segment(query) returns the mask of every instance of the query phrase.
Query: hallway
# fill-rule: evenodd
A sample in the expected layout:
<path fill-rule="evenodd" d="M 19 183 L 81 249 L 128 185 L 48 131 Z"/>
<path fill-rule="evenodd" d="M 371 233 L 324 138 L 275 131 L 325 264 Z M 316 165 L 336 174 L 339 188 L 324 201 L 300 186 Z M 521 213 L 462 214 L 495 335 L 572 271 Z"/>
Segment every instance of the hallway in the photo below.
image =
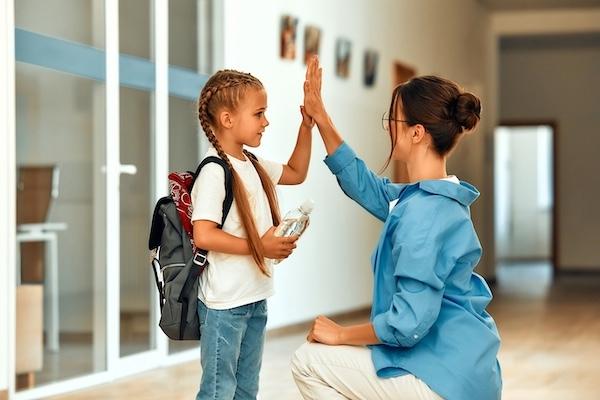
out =
<path fill-rule="evenodd" d="M 498 282 L 492 288 L 495 297 L 489 310 L 497 322 L 502 339 L 500 361 L 503 371 L 504 385 L 503 400 L 532 400 L 536 399 L 553 400 L 572 398 L 576 391 L 578 400 L 588 400 L 597 399 L 597 380 L 600 373 L 600 275 L 576 275 L 560 276 L 551 284 L 551 267 L 543 263 L 502 265 L 498 271 Z M 103 399 L 192 399 L 199 381 L 200 370 L 198 361 L 156 370 L 92 389 L 52 398 L 56 400 Z M 302 328 L 293 333 L 270 335 L 267 341 L 261 379 L 261 400 L 301 399 L 289 371 L 289 359 L 291 354 L 304 340 L 306 329 Z M 366 314 L 361 318 L 353 318 L 350 322 L 358 322 L 367 318 Z"/>

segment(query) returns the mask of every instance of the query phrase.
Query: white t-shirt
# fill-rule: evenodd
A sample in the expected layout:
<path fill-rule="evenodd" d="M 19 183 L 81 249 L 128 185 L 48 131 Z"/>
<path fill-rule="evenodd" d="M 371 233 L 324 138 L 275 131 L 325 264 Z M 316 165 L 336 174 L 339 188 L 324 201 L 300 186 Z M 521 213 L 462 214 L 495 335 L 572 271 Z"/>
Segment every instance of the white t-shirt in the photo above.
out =
<path fill-rule="evenodd" d="M 236 255 L 209 251 L 207 256 L 209 263 L 200 278 L 198 297 L 209 309 L 228 309 L 266 299 L 274 293 L 272 278 L 265 275 L 256 264 L 251 255 Z M 192 220 L 209 220 L 220 224 L 222 219 L 222 207 L 225 196 L 224 169 L 216 163 L 208 163 L 201 171 L 191 192 L 193 209 Z M 250 207 L 252 211 L 259 236 L 263 235 L 273 224 L 269 203 L 258 174 L 250 160 L 242 161 L 232 156 L 228 157 L 243 183 L 248 194 Z M 247 238 L 235 199 L 222 228 L 224 232 L 240 238 Z M 261 165 L 276 186 L 283 172 L 283 165 L 258 158 Z M 210 147 L 205 156 L 219 156 L 214 148 Z M 272 271 L 271 260 L 265 258 L 265 265 Z"/>
<path fill-rule="evenodd" d="M 452 182 L 458 184 L 460 184 L 460 180 L 454 175 L 449 175 L 449 176 L 445 178 L 441 178 L 441 180 L 444 180 Z"/>

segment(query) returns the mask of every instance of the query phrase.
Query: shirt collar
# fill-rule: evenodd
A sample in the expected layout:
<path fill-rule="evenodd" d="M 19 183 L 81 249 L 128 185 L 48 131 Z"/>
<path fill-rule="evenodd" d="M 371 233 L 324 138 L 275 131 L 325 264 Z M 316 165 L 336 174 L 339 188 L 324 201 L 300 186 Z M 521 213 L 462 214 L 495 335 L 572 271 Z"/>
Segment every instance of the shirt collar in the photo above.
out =
<path fill-rule="evenodd" d="M 466 206 L 470 206 L 480 195 L 479 191 L 472 185 L 467 182 L 461 180 L 459 184 L 445 180 L 426 180 L 418 182 L 419 188 L 430 193 L 446 196 Z"/>

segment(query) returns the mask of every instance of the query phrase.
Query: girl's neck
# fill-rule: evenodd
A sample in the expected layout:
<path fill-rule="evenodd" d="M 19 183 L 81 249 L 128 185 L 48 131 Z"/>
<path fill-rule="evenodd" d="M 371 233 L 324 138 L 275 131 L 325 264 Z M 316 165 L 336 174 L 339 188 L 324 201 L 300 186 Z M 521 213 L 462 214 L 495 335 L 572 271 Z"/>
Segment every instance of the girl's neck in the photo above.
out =
<path fill-rule="evenodd" d="M 243 145 L 227 139 L 225 136 L 218 133 L 214 133 L 222 149 L 227 155 L 235 158 L 242 161 L 246 161 L 246 158 L 243 152 Z"/>

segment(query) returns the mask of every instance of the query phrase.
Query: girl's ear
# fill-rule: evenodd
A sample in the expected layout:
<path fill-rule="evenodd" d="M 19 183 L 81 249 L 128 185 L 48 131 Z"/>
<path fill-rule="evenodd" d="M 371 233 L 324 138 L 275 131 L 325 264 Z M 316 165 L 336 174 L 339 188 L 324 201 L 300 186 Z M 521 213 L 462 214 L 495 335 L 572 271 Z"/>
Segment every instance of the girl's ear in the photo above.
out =
<path fill-rule="evenodd" d="M 232 113 L 225 109 L 224 109 L 219 112 L 218 116 L 218 120 L 220 124 L 223 128 L 230 129 L 233 125 L 233 117 Z"/>

